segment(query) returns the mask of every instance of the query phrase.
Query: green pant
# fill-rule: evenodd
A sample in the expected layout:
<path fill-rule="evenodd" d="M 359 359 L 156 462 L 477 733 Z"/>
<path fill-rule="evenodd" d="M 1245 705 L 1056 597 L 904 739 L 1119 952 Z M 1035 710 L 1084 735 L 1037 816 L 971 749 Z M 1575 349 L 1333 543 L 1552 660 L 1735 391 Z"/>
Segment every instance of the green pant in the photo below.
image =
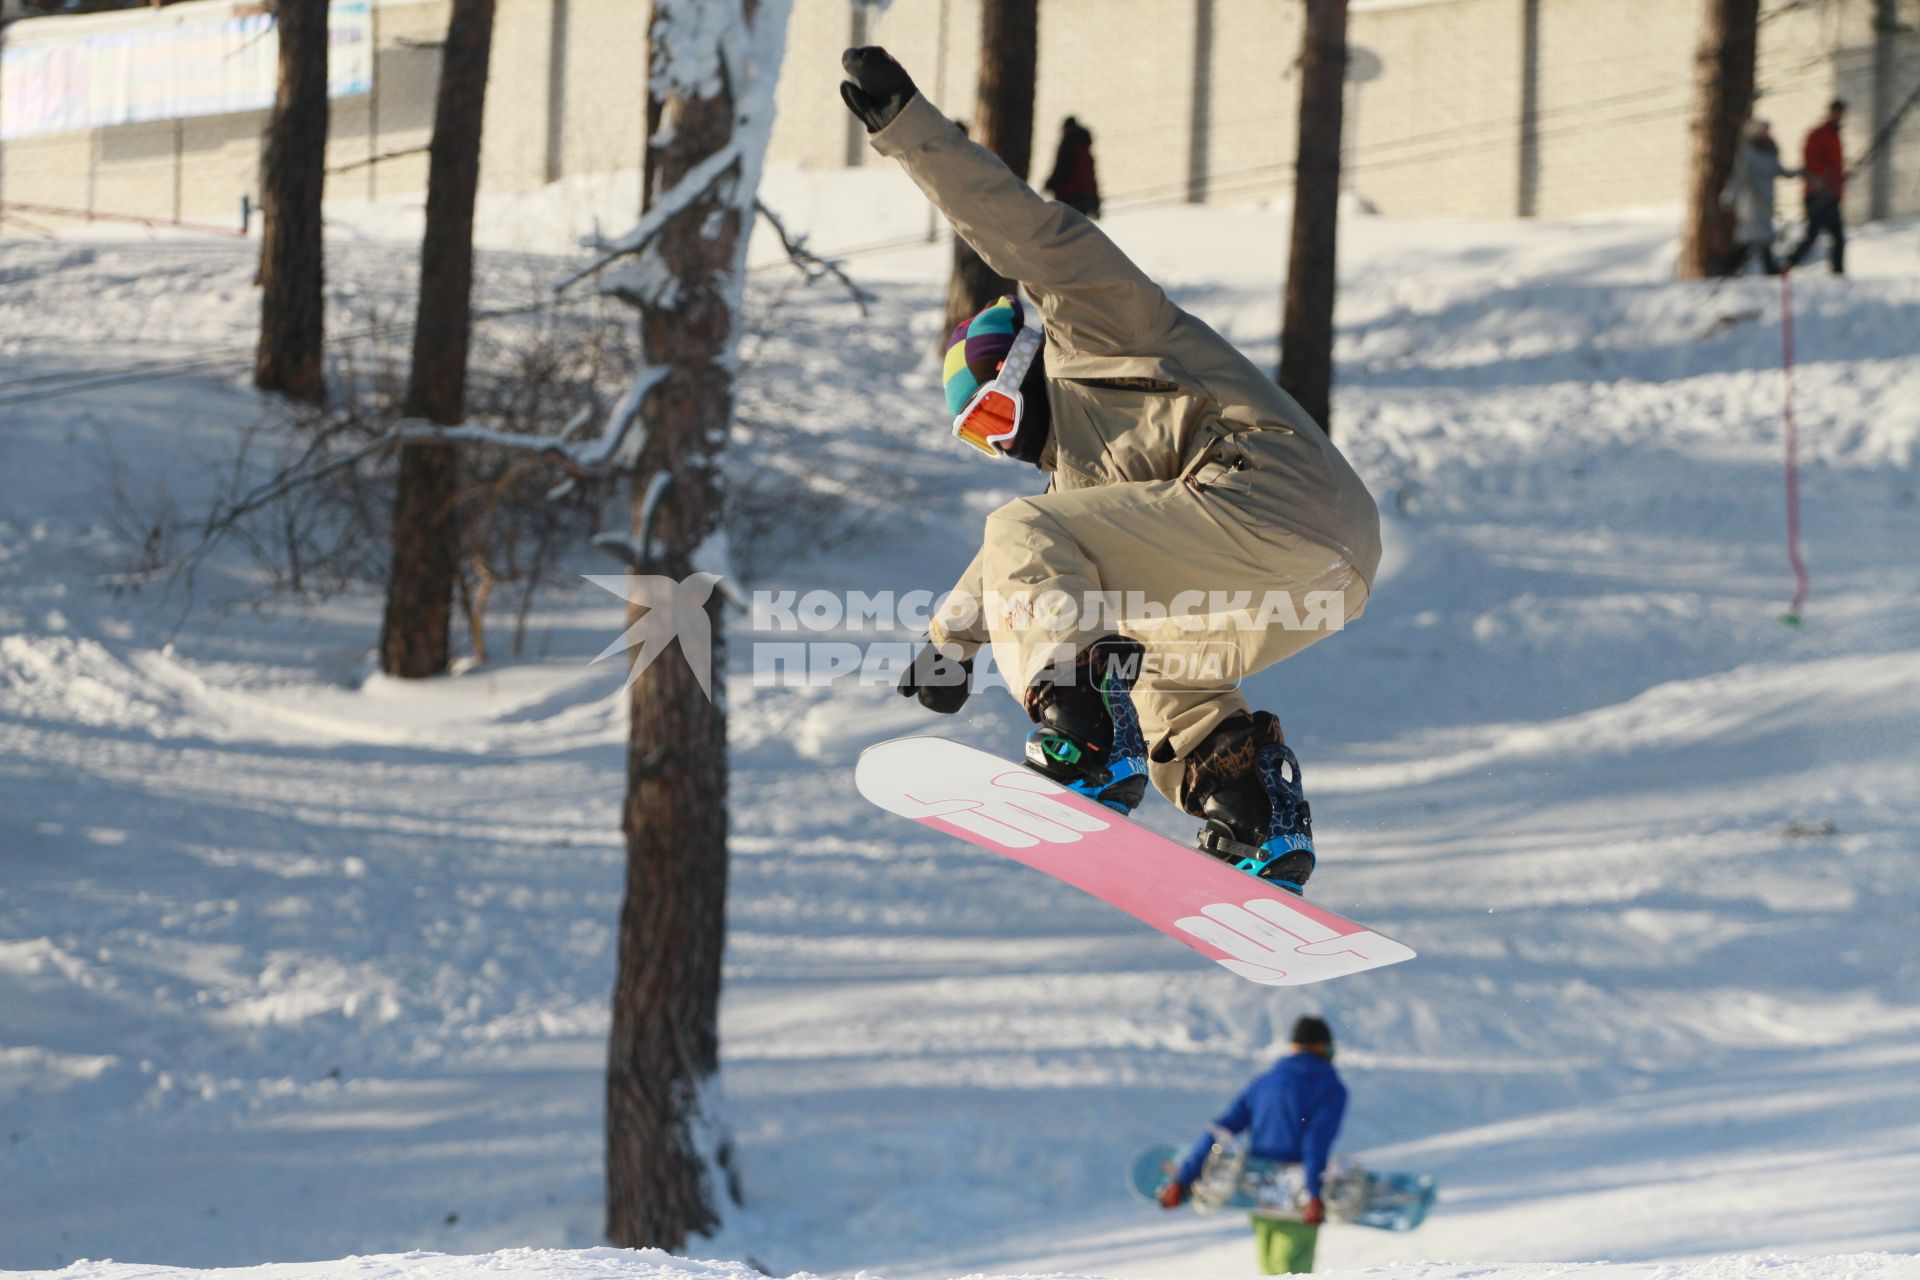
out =
<path fill-rule="evenodd" d="M 1251 1219 L 1259 1261 L 1264 1274 L 1310 1273 L 1313 1267 L 1318 1227 L 1297 1221 L 1272 1219 L 1254 1215 Z"/>

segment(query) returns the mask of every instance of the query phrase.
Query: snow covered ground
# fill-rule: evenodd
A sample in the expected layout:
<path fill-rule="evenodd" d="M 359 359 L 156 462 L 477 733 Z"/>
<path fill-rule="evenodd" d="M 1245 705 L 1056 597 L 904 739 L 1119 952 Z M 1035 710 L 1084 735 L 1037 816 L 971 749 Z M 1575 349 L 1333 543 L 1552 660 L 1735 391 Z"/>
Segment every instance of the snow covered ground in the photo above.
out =
<path fill-rule="evenodd" d="M 754 688 L 746 617 L 728 653 L 737 781 L 722 1077 L 747 1199 L 695 1253 L 789 1274 L 1198 1276 L 1252 1270 L 1244 1222 L 1149 1209 L 1122 1187 L 1126 1159 L 1148 1142 L 1191 1137 L 1309 1010 L 1332 1019 L 1353 1098 L 1342 1151 L 1441 1179 L 1441 1207 L 1412 1235 L 1329 1228 L 1320 1266 L 1421 1279 L 1828 1280 L 1920 1275 L 1920 646 L 1920 227 L 1864 229 L 1850 279 L 1796 278 L 1805 515 L 1814 593 L 1803 627 L 1784 626 L 1778 287 L 1671 283 L 1671 213 L 1546 224 L 1347 221 L 1336 432 L 1387 513 L 1389 561 L 1361 624 L 1252 683 L 1301 751 L 1325 857 L 1315 897 L 1418 947 L 1417 962 L 1298 992 L 1256 988 L 1070 890 L 866 808 L 851 788 L 858 749 L 884 736 L 937 731 L 1011 751 L 1023 725 L 1003 694 L 936 722 L 881 687 Z M 411 687 L 370 675 L 379 599 L 265 600 L 246 557 L 224 552 L 185 589 L 125 591 L 128 512 L 192 514 L 265 407 L 243 384 L 256 308 L 247 244 L 89 235 L 0 241 L 0 1267 L 112 1280 L 236 1266 L 247 1280 L 488 1276 L 734 1280 L 745 1268 L 606 1251 L 427 1257 L 600 1245 L 600 1074 L 622 867 L 619 673 L 585 662 L 620 630 L 619 602 L 587 587 L 544 600 L 525 657 Z M 879 301 L 864 322 L 840 294 L 757 273 L 741 466 L 771 440 L 818 480 L 852 486 L 861 533 L 828 551 L 765 555 L 750 589 L 902 590 L 949 585 L 988 509 L 1035 486 L 1032 472 L 971 462 L 944 438 L 932 353 L 946 249 L 914 243 L 849 259 Z M 1285 211 L 1133 209 L 1107 225 L 1185 304 L 1266 362 L 1273 358 Z M 768 196 L 824 248 L 910 241 L 926 227 L 913 193 L 880 169 L 831 184 L 774 174 Z M 339 328 L 410 310 L 404 218 L 344 211 L 330 271 Z M 491 215 L 490 299 L 522 301 L 543 278 L 592 203 L 569 198 Z M 200 371 L 37 400 L 58 376 L 226 351 Z M 1188 824 L 1155 800 L 1146 818 L 1174 835 Z"/>
<path fill-rule="evenodd" d="M 758 1280 L 760 1273 L 741 1263 L 691 1262 L 653 1250 L 631 1251 L 601 1248 L 565 1251 L 521 1249 L 467 1257 L 419 1253 L 355 1258 L 333 1263 L 283 1264 L 205 1271 L 85 1261 L 57 1272 L 65 1280 L 322 1280 L 349 1273 L 358 1280 Z M 1873 1254 L 1804 1259 L 1777 1256 L 1715 1259 L 1689 1264 L 1516 1264 L 1507 1266 L 1428 1264 L 1404 1264 L 1357 1273 L 1379 1280 L 1639 1280 L 1906 1280 L 1914 1274 L 1910 1255 Z M 1058 1274 L 1044 1280 L 1079 1280 Z M 1004 1280 L 1041 1280 L 1007 1275 Z M 865 1280 L 878 1280 L 868 1272 L 860 1273 Z"/>

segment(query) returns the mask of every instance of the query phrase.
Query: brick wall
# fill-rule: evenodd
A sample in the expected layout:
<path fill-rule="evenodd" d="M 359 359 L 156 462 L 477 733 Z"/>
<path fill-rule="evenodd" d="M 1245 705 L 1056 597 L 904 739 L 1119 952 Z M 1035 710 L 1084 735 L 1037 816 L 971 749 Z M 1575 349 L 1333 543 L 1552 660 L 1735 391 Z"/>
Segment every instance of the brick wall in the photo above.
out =
<path fill-rule="evenodd" d="M 1359 71 L 1372 77 L 1349 85 L 1347 100 L 1351 139 L 1346 150 L 1349 189 L 1385 215 L 1415 217 L 1513 216 L 1518 210 L 1522 54 L 1524 42 L 1524 0 L 1449 0 L 1439 3 L 1354 6 L 1349 43 L 1366 53 Z"/>
<path fill-rule="evenodd" d="M 647 43 L 648 8 L 637 0 L 559 0 L 563 5 L 560 111 L 555 130 L 560 140 L 559 168 L 568 175 L 638 169 L 643 159 L 648 58 Z"/>
<path fill-rule="evenodd" d="M 1566 215 L 1681 199 L 1699 0 L 1353 0 L 1345 178 L 1348 190 L 1390 217 Z M 1092 130 L 1107 201 L 1251 201 L 1291 190 L 1300 10 L 1297 0 L 1044 0 L 1032 179 L 1045 178 L 1065 115 L 1075 115 Z M 643 143 L 647 9 L 642 0 L 500 0 L 482 165 L 487 190 L 525 189 L 563 175 L 636 168 Z M 263 111 L 31 139 L 0 145 L 0 200 L 235 225 L 241 194 L 255 191 Z M 846 0 L 795 0 L 770 161 L 820 168 L 875 162 L 838 98 L 839 54 L 864 22 L 866 40 L 892 48 L 933 101 L 958 119 L 973 114 L 980 0 L 899 0 L 858 20 Z M 1857 156 L 1875 131 L 1874 112 L 1889 113 L 1920 83 L 1920 0 L 1897 0 L 1903 32 L 1877 53 L 1871 0 L 1831 0 L 1809 8 L 1768 0 L 1759 67 L 1760 107 L 1796 163 L 1801 137 L 1836 93 L 1851 100 L 1847 149 Z M 334 102 L 330 151 L 330 196 L 352 198 L 424 194 L 426 155 L 360 162 L 427 146 L 447 0 L 390 0 L 377 6 L 375 93 Z M 1862 175 L 1848 193 L 1851 217 L 1920 213 L 1920 108 L 1894 133 L 1880 173 Z"/>
<path fill-rule="evenodd" d="M 1692 0 L 1352 0 L 1350 33 L 1354 75 L 1347 94 L 1346 184 L 1352 192 L 1388 216 L 1560 216 L 1681 200 L 1700 6 Z M 1043 177 L 1064 115 L 1073 114 L 1093 130 L 1104 191 L 1111 203 L 1128 199 L 1237 201 L 1285 194 L 1292 182 L 1299 5 L 1278 0 L 1045 0 L 1042 13 L 1034 177 Z M 1873 68 L 1870 0 L 1833 0 L 1808 8 L 1767 0 L 1758 72 L 1762 105 L 1791 152 L 1836 91 L 1855 103 L 1846 138 L 1851 154 L 1867 145 Z M 770 161 L 831 168 L 845 162 L 837 54 L 851 32 L 846 0 L 797 0 Z M 870 23 L 869 38 L 892 49 L 935 101 L 957 118 L 970 114 L 978 0 L 898 0 Z M 1920 109 L 1897 133 L 1881 200 L 1889 213 L 1920 213 Z M 1920 81 L 1920 0 L 1899 0 L 1907 32 L 1895 42 L 1888 110 Z M 935 90 L 942 12 L 948 29 L 945 83 Z M 1865 181 L 1848 198 L 1856 219 L 1872 206 Z M 1195 101 L 1195 65 L 1208 70 L 1208 91 Z"/>

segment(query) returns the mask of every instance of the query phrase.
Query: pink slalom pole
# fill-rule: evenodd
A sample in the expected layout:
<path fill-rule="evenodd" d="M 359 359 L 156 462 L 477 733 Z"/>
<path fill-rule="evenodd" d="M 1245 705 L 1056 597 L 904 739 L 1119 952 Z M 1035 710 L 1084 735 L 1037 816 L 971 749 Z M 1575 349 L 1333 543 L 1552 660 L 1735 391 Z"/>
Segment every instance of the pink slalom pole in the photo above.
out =
<path fill-rule="evenodd" d="M 1797 455 L 1797 436 L 1793 389 L 1794 337 L 1790 271 L 1782 271 L 1780 275 L 1782 294 L 1781 322 L 1783 353 L 1786 524 L 1788 557 L 1795 576 L 1796 586 L 1794 597 L 1784 620 L 1793 625 L 1800 624 L 1802 610 L 1809 593 L 1809 576 L 1801 554 L 1801 541 Z"/>

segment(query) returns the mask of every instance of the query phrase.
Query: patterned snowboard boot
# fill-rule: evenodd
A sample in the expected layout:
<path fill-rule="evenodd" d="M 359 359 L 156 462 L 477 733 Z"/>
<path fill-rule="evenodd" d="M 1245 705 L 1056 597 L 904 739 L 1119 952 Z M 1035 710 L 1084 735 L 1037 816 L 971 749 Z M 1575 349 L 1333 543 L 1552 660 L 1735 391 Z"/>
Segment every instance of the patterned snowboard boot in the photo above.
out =
<path fill-rule="evenodd" d="M 1300 895 L 1316 865 L 1309 807 L 1302 793 L 1299 761 L 1283 741 L 1279 723 L 1270 712 L 1237 715 L 1219 725 L 1188 759 L 1182 794 L 1185 811 L 1205 821 L 1197 837 L 1199 849 L 1238 869 Z"/>
<path fill-rule="evenodd" d="M 1037 725 L 1026 742 L 1025 762 L 1029 767 L 1126 816 L 1144 799 L 1147 783 L 1144 740 L 1130 694 L 1142 650 L 1133 642 L 1108 637 L 1092 644 L 1079 657 L 1070 684 L 1037 686 L 1027 698 L 1027 709 Z"/>

